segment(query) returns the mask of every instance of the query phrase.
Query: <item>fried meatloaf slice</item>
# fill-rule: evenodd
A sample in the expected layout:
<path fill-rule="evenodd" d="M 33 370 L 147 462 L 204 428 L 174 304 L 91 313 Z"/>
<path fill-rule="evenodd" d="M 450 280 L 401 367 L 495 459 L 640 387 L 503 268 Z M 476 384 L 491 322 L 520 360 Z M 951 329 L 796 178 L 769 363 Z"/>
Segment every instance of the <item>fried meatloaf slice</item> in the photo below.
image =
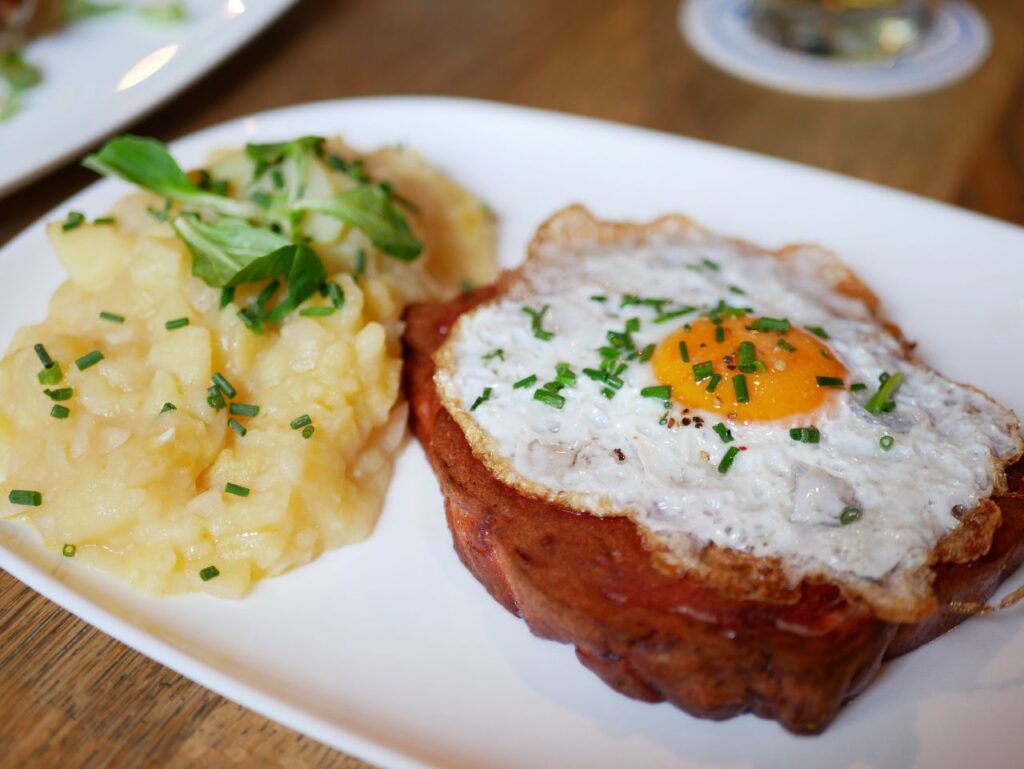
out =
<path fill-rule="evenodd" d="M 826 581 L 804 580 L 795 590 L 761 599 L 755 585 L 744 596 L 699 574 L 666 570 L 632 519 L 612 516 L 598 517 L 525 494 L 497 479 L 474 453 L 461 428 L 442 405 L 434 381 L 434 355 L 461 314 L 501 294 L 515 277 L 512 273 L 495 286 L 477 290 L 448 303 L 417 305 L 407 313 L 404 383 L 412 408 L 412 424 L 440 481 L 456 552 L 467 567 L 502 605 L 525 620 L 536 635 L 575 645 L 578 659 L 620 693 L 649 702 L 666 700 L 700 718 L 723 719 L 747 712 L 775 720 L 794 733 L 818 733 L 827 726 L 843 703 L 865 688 L 883 659 L 899 656 L 936 637 L 966 617 L 961 605 L 985 601 L 1024 560 L 1024 465 L 1019 461 L 1007 469 L 1007 490 L 992 500 L 998 512 L 986 519 L 984 537 L 992 536 L 988 551 L 968 562 L 943 562 L 942 553 L 956 548 L 937 548 L 933 600 L 926 615 L 913 622 L 882 621 L 867 602 Z M 848 289 L 859 294 L 868 291 L 860 283 L 850 283 Z M 541 229 L 541 237 L 550 237 L 555 226 Z"/>

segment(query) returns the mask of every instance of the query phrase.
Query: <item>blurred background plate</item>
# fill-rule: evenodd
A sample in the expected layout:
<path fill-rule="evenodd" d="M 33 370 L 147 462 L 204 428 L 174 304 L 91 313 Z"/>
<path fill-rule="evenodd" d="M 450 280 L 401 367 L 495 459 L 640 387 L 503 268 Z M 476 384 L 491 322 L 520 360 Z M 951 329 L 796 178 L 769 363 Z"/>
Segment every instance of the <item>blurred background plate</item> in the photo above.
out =
<path fill-rule="evenodd" d="M 37 177 L 55 165 L 159 105 L 219 63 L 260 32 L 296 0 L 188 0 L 186 18 L 179 22 L 148 21 L 131 12 L 102 14 L 68 26 L 52 34 L 34 40 L 23 49 L 26 59 L 43 70 L 43 82 L 23 94 L 21 110 L 0 124 L 0 197 Z"/>

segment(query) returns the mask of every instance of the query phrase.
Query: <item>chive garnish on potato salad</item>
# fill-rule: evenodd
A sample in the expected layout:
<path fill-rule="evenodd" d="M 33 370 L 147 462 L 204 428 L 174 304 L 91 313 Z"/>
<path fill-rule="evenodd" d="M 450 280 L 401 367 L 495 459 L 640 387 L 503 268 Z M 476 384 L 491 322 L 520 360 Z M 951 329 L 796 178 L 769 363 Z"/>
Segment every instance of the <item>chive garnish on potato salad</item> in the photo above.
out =
<path fill-rule="evenodd" d="M 312 136 L 219 151 L 194 171 L 185 171 L 166 146 L 152 139 L 122 135 L 85 159 L 85 166 L 136 187 L 108 211 L 77 210 L 48 225 L 47 236 L 69 279 L 53 293 L 45 322 L 18 330 L 0 366 L 0 516 L 33 526 L 55 554 L 73 542 L 75 562 L 109 571 L 142 591 L 158 594 L 203 591 L 226 597 L 242 596 L 256 580 L 307 563 L 325 550 L 368 537 L 376 521 L 405 422 L 405 406 L 399 402 L 401 317 L 408 303 L 454 297 L 465 283 L 482 286 L 496 278 L 492 219 L 478 200 L 411 149 L 390 146 L 364 155 L 338 140 Z M 541 314 L 536 320 L 538 335 L 547 335 Z"/>

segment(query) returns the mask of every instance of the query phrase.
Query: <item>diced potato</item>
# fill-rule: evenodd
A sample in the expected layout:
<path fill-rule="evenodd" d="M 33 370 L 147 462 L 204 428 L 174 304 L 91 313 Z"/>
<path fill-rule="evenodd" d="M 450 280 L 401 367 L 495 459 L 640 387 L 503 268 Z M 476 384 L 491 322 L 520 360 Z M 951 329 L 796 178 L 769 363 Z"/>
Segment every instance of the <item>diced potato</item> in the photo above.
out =
<path fill-rule="evenodd" d="M 194 324 L 167 334 L 161 339 L 153 344 L 146 359 L 146 364 L 173 374 L 181 383 L 188 385 L 199 385 L 209 380 L 212 374 L 212 345 L 210 331 Z"/>
<path fill-rule="evenodd" d="M 330 315 L 311 317 L 294 312 L 257 334 L 240 320 L 239 309 L 251 306 L 267 282 L 237 287 L 233 301 L 220 308 L 220 291 L 191 276 L 191 255 L 170 226 L 152 215 L 164 202 L 147 194 L 130 195 L 114 206 L 115 225 L 82 224 L 65 232 L 60 221 L 49 226 L 48 237 L 71 278 L 54 292 L 46 322 L 18 330 L 0 368 L 0 517 L 21 519 L 37 529 L 47 546 L 59 552 L 66 543 L 76 545 L 75 562 L 112 572 L 138 589 L 157 594 L 203 591 L 225 598 L 243 596 L 254 582 L 309 562 L 325 549 L 367 538 L 378 516 L 406 419 L 399 397 L 401 316 L 409 302 L 451 294 L 458 286 L 440 275 L 478 275 L 464 268 L 465 249 L 478 238 L 480 224 L 466 213 L 440 220 L 432 198 L 454 200 L 468 213 L 471 199 L 417 160 L 393 176 L 428 214 L 411 222 L 430 240 L 426 257 L 410 264 L 376 252 L 364 233 L 329 217 L 309 216 L 304 224 L 331 277 L 345 296 L 341 307 Z M 229 150 L 208 165 L 211 174 L 238 189 L 251 178 L 253 164 L 243 153 Z M 309 193 L 328 197 L 357 184 L 352 178 L 313 162 L 307 184 Z M 48 386 L 74 390 L 59 402 L 46 395 L 37 377 L 41 365 L 32 347 L 41 342 L 61 368 L 63 381 Z M 208 399 L 214 371 L 223 375 L 235 389 L 233 403 L 259 406 L 256 416 L 214 408 Z M 13 488 L 41 490 L 42 506 L 14 508 L 6 495 Z M 100 362 L 79 370 L 74 361 L 95 350 L 104 355 Z M 308 414 L 312 433 L 290 427 L 294 419 Z M 50 415 L 57 401 L 71 410 L 64 420 Z M 354 278 L 359 250 L 366 250 L 364 269 Z M 166 322 L 187 317 L 189 325 L 169 330 Z M 282 301 L 283 286 L 267 307 Z"/>
<path fill-rule="evenodd" d="M 57 256 L 73 281 L 84 289 L 90 291 L 100 290 L 115 280 L 120 270 L 126 263 L 134 247 L 132 240 L 120 234 L 112 226 L 83 224 L 73 229 L 65 231 L 61 222 L 51 222 L 47 227 L 47 236 Z"/>

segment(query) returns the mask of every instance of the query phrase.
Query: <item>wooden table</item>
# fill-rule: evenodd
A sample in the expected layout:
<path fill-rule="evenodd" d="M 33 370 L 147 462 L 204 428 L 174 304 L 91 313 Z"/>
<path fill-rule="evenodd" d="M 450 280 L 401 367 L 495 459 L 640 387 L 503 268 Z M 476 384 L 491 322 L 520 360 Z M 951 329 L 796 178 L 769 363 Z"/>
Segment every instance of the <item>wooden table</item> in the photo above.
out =
<path fill-rule="evenodd" d="M 319 99 L 374 94 L 450 94 L 519 103 L 633 123 L 780 156 L 887 184 L 1024 224 L 1024 4 L 1017 0 L 976 0 L 994 29 L 994 52 L 983 68 L 966 82 L 929 96 L 873 103 L 833 102 L 785 95 L 742 83 L 705 65 L 683 42 L 676 28 L 677 0 L 447 0 L 305 0 L 237 56 L 131 130 L 167 140 L 249 112 Z M 362 767 L 366 765 L 233 704 L 113 641 L 0 572 L 0 767 L 76 767 Z M 72 163 L 0 203 L 0 245 L 94 177 Z"/>

